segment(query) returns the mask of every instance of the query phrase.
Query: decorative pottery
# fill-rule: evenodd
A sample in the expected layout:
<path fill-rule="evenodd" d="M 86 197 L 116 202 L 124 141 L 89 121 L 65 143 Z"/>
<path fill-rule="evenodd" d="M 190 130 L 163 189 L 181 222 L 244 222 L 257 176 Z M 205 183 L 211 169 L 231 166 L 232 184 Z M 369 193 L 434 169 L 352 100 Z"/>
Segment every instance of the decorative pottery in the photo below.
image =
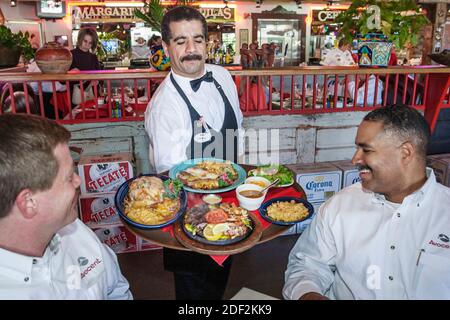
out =
<path fill-rule="evenodd" d="M 21 48 L 17 47 L 13 48 L 4 47 L 0 47 L 0 68 L 15 67 L 19 62 L 20 57 L 21 53 Z"/>
<path fill-rule="evenodd" d="M 55 42 L 48 42 L 42 47 L 36 51 L 36 57 L 35 59 L 38 66 L 43 73 L 66 73 L 69 69 L 72 62 L 72 55 L 70 51 L 66 48 Z"/>
<path fill-rule="evenodd" d="M 169 69 L 170 67 L 170 58 L 167 56 L 165 54 L 162 46 L 153 46 L 151 49 L 151 53 L 150 62 L 153 67 L 159 71 L 165 71 Z"/>
<path fill-rule="evenodd" d="M 385 40 L 387 39 L 383 35 L 373 34 L 368 34 L 362 38 L 358 39 L 358 62 L 359 66 L 366 67 L 387 67 L 389 62 L 390 55 L 393 43 Z"/>

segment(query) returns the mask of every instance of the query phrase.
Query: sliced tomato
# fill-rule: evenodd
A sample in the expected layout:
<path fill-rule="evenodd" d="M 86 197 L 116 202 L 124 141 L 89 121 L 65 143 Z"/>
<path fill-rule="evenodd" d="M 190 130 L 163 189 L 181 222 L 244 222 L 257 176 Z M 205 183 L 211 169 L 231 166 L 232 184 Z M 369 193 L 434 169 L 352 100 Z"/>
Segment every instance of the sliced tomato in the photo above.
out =
<path fill-rule="evenodd" d="M 206 222 L 212 224 L 216 224 L 226 222 L 228 218 L 228 215 L 224 210 L 220 209 L 214 209 L 216 210 L 212 210 L 206 213 L 205 218 Z"/>

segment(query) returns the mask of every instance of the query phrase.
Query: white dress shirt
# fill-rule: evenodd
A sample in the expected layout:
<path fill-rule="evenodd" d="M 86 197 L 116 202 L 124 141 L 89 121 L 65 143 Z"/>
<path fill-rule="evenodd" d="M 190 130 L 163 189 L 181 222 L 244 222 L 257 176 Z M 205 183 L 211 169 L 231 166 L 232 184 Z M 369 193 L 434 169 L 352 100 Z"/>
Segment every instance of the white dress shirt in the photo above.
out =
<path fill-rule="evenodd" d="M 53 91 L 53 86 L 52 82 L 48 81 L 42 81 L 41 83 L 43 92 L 47 92 L 52 93 Z M 27 65 L 27 71 L 25 72 L 41 72 L 40 68 L 36 65 L 38 64 L 34 60 Z M 55 83 L 55 88 L 57 92 L 64 91 L 66 91 L 66 86 L 62 84 L 58 81 L 54 81 Z M 29 82 L 29 84 L 32 88 L 35 94 L 39 96 L 38 82 Z"/>
<path fill-rule="evenodd" d="M 128 283 L 121 273 L 115 253 L 105 245 L 101 243 L 93 232 L 78 219 L 61 230 L 53 237 L 42 257 L 32 257 L 19 254 L 0 248 L 0 299 L 33 299 L 84 299 L 88 300 L 101 299 L 132 299 Z"/>
<path fill-rule="evenodd" d="M 157 173 L 162 172 L 187 159 L 186 150 L 191 140 L 192 134 L 192 126 L 191 119 L 187 105 L 175 88 L 168 75 L 160 85 L 148 105 L 145 114 L 145 128 L 150 138 L 149 159 Z M 193 91 L 190 84 L 191 79 L 177 75 L 172 71 L 174 78 L 186 95 L 194 108 L 214 130 L 220 131 L 225 117 L 225 107 L 222 97 L 213 82 L 203 82 L 197 92 Z M 222 67 L 209 64 L 205 64 L 205 72 L 212 71 L 214 79 L 221 85 L 235 112 L 238 128 L 242 130 L 243 115 L 240 109 L 236 87 L 229 72 Z M 239 140 L 238 153 L 242 155 L 242 133 Z"/>
<path fill-rule="evenodd" d="M 338 48 L 336 48 L 329 51 L 321 62 L 321 65 L 330 66 L 351 66 L 356 65 L 355 61 L 353 59 L 351 54 L 349 50 L 343 51 Z"/>
<path fill-rule="evenodd" d="M 285 299 L 298 299 L 307 292 L 317 292 L 325 295 L 332 299 L 450 299 L 450 189 L 436 182 L 434 173 L 427 168 L 428 179 L 422 188 L 405 198 L 401 204 L 395 204 L 387 201 L 384 196 L 362 189 L 361 182 L 345 188 L 323 204 L 307 230 L 303 233 L 290 253 L 283 291 Z"/>

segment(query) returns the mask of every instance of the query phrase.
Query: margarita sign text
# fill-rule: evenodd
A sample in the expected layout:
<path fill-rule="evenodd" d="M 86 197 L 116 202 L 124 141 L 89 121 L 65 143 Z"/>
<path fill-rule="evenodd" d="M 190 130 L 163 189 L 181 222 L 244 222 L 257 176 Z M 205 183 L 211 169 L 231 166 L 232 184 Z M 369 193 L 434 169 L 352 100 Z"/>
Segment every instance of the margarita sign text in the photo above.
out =
<path fill-rule="evenodd" d="M 134 14 L 136 7 L 117 7 L 95 6 L 73 6 L 71 12 L 74 19 L 80 22 L 112 20 L 118 20 L 122 21 L 126 20 L 133 21 L 141 20 L 136 18 Z M 230 8 L 197 8 L 208 21 L 234 21 L 235 15 L 234 8 Z M 143 8 L 137 8 L 142 11 L 143 11 Z"/>

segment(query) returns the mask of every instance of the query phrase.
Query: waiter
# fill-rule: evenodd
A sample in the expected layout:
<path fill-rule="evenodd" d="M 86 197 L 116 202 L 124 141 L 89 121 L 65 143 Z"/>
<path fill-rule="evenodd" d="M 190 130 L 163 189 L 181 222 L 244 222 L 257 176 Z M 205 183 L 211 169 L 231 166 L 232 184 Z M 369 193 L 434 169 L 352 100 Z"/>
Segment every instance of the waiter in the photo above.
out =
<path fill-rule="evenodd" d="M 165 171 L 184 160 L 205 157 L 213 157 L 230 160 L 236 162 L 242 139 L 238 138 L 242 123 L 243 117 L 239 107 L 239 101 L 235 85 L 229 73 L 220 66 L 205 64 L 206 54 L 207 25 L 204 17 L 194 8 L 181 6 L 168 11 L 164 16 L 162 23 L 163 50 L 171 59 L 171 71 L 161 84 L 149 103 L 145 116 L 145 127 L 150 139 L 149 155 L 152 164 L 158 173 Z M 176 299 L 221 299 L 225 290 L 231 265 L 231 256 L 220 266 L 208 256 L 192 252 L 178 251 L 164 248 L 164 269 L 174 272 Z"/>

